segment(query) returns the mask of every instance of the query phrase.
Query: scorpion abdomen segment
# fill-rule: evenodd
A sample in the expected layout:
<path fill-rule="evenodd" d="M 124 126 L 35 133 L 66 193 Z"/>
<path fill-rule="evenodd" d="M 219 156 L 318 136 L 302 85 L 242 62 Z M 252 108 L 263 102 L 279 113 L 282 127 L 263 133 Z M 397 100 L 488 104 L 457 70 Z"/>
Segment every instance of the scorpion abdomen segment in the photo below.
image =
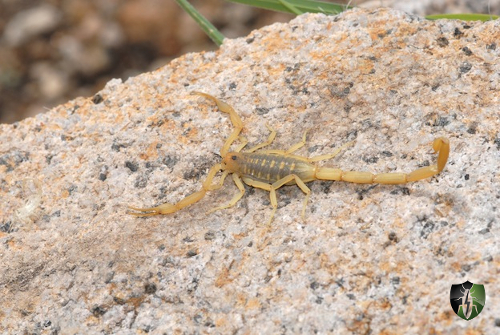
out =
<path fill-rule="evenodd" d="M 240 162 L 240 169 L 239 173 L 243 176 L 267 183 L 272 183 L 277 181 L 286 176 L 294 174 L 298 176 L 302 181 L 307 182 L 314 179 L 314 166 L 306 161 L 298 158 L 292 155 L 280 155 L 265 153 L 241 153 L 242 158 L 242 162 Z M 295 182 L 291 180 L 290 184 L 295 184 Z"/>

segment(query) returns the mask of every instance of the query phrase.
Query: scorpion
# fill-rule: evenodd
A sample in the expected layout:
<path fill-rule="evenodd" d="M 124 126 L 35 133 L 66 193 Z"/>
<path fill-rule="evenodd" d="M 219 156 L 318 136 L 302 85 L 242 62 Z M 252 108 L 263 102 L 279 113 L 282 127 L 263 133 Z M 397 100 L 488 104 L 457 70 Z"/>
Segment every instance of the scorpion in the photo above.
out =
<path fill-rule="evenodd" d="M 136 212 L 128 212 L 129 214 L 142 217 L 174 213 L 201 200 L 208 191 L 216 190 L 222 187 L 226 177 L 231 174 L 234 182 L 239 191 L 227 204 L 213 208 L 208 213 L 232 207 L 242 198 L 245 192 L 244 184 L 268 191 L 273 209 L 269 221 L 270 225 L 277 209 L 277 201 L 276 190 L 285 185 L 297 185 L 305 195 L 302 208 L 302 218 L 306 217 L 305 212 L 311 191 L 305 184 L 311 181 L 316 180 L 324 180 L 341 181 L 362 184 L 403 184 L 420 180 L 439 174 L 444 168 L 448 159 L 450 148 L 449 139 L 440 136 L 433 141 L 433 152 L 438 153 L 437 164 L 417 169 L 409 173 L 386 173 L 374 174 L 370 172 L 356 171 L 345 171 L 335 168 L 317 166 L 316 162 L 333 158 L 350 143 L 345 144 L 332 153 L 308 158 L 292 154 L 305 145 L 307 130 L 303 134 L 301 141 L 293 145 L 287 150 L 262 150 L 273 142 L 276 136 L 276 131 L 270 126 L 266 125 L 270 132 L 267 141 L 243 151 L 248 142 L 240 133 L 244 126 L 242 120 L 233 108 L 228 104 L 211 95 L 200 92 L 192 92 L 192 94 L 200 95 L 213 101 L 221 112 L 228 114 L 234 128 L 220 150 L 222 161 L 211 167 L 205 180 L 202 184 L 201 190 L 191 194 L 176 203 L 165 203 L 155 207 L 145 208 L 127 207 Z M 229 151 L 230 147 L 237 139 L 241 142 L 234 151 Z M 223 171 L 219 182 L 215 183 L 213 179 L 219 171 Z"/>

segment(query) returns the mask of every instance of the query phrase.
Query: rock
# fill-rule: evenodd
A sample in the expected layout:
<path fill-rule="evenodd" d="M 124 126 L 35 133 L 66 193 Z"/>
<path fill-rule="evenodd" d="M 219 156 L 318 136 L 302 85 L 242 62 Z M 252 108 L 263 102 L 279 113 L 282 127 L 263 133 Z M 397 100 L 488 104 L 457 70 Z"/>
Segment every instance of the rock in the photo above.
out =
<path fill-rule="evenodd" d="M 302 15 L 287 24 L 277 24 L 257 30 L 244 38 L 225 41 L 219 51 L 186 55 L 153 72 L 134 77 L 124 82 L 113 80 L 92 98 L 79 98 L 13 125 L 0 125 L 0 332 L 121 333 L 279 333 L 446 333 L 463 332 L 492 334 L 497 330 L 498 254 L 499 215 L 500 101 L 498 97 L 500 68 L 498 40 L 499 22 L 429 21 L 394 10 L 356 10 L 336 16 Z M 375 172 L 409 171 L 436 162 L 429 145 L 436 136 L 447 136 L 453 146 L 447 166 L 439 176 L 400 186 L 368 185 L 321 181 L 309 183 L 312 193 L 304 220 L 300 214 L 304 196 L 298 187 L 284 187 L 278 191 L 278 208 L 272 226 L 266 223 L 271 212 L 268 193 L 248 187 L 246 196 L 232 208 L 207 214 L 208 210 L 228 201 L 238 191 L 229 177 L 221 190 L 210 192 L 199 202 L 172 215 L 138 218 L 126 214 L 126 205 L 148 206 L 177 201 L 200 188 L 209 168 L 221 159 L 216 155 L 233 128 L 227 115 L 192 91 L 203 91 L 220 98 L 236 108 L 245 125 L 243 135 L 254 145 L 268 138 L 267 123 L 279 132 L 271 148 L 290 148 L 310 128 L 307 145 L 296 153 L 305 156 L 323 155 L 350 141 L 355 143 L 335 158 L 320 165 Z M 467 280 L 486 285 L 486 306 L 476 321 L 465 324 L 453 312 L 449 303 L 450 286 Z M 43 197 L 37 206 L 37 190 L 22 188 L 26 180 L 37 180 Z M 14 217 L 17 209 L 24 208 L 23 221 Z"/>
<path fill-rule="evenodd" d="M 36 64 L 32 65 L 32 71 L 31 76 L 37 83 L 40 91 L 45 99 L 54 99 L 59 96 L 65 88 L 65 84 L 67 81 L 65 74 L 57 69 L 52 67 L 49 63 L 41 61 Z"/>
<path fill-rule="evenodd" d="M 18 46 L 26 42 L 31 38 L 35 36 L 49 32 L 56 28 L 62 19 L 61 11 L 54 6 L 46 4 L 42 4 L 34 8 L 25 10 L 14 16 L 7 24 L 3 36 L 8 45 Z"/>

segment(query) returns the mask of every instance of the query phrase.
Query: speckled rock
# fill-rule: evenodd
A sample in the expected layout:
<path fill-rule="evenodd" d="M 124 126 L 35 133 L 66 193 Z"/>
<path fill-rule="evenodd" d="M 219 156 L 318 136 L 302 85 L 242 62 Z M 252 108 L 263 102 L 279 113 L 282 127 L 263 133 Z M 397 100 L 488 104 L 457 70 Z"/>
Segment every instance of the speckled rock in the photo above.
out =
<path fill-rule="evenodd" d="M 287 24 L 276 24 L 253 32 L 245 38 L 226 40 L 219 51 L 185 55 L 162 68 L 122 82 L 114 79 L 94 97 L 77 99 L 17 124 L 0 127 L 0 332 L 48 334 L 280 333 L 491 334 L 499 330 L 499 270 L 500 110 L 500 22 L 427 21 L 395 10 L 351 10 L 338 16 L 303 15 Z M 149 206 L 178 200 L 199 189 L 209 168 L 221 159 L 216 155 L 232 129 L 230 119 L 205 98 L 189 94 L 201 90 L 223 99 L 238 111 L 245 125 L 243 134 L 253 145 L 268 137 L 267 122 L 279 132 L 272 148 L 287 148 L 299 141 L 304 131 L 310 129 L 307 145 L 296 153 L 307 156 L 325 154 L 352 140 L 353 144 L 332 160 L 319 164 L 377 172 L 409 171 L 436 161 L 430 146 L 435 136 L 448 136 L 453 147 L 448 164 L 439 176 L 401 186 L 366 185 L 319 181 L 309 184 L 312 192 L 305 219 L 300 216 L 304 194 L 295 186 L 278 190 L 278 207 L 272 226 L 266 225 L 271 211 L 268 193 L 248 187 L 245 197 L 233 208 L 206 214 L 212 207 L 225 203 L 238 191 L 231 180 L 196 204 L 172 215 L 142 218 L 127 215 L 126 205 Z M 485 285 L 487 297 L 484 311 L 471 322 L 456 317 L 449 303 L 450 286 L 467 280 Z"/>

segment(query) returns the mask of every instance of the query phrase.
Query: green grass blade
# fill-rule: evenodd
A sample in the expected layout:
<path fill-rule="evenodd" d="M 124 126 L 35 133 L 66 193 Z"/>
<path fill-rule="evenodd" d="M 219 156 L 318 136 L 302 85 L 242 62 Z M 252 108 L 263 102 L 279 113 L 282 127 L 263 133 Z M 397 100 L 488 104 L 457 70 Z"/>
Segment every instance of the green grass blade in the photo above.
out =
<path fill-rule="evenodd" d="M 215 43 L 219 46 L 221 45 L 224 38 L 226 37 L 221 33 L 200 13 L 186 0 L 176 0 L 177 3 L 195 20 L 202 29 L 213 41 Z"/>
<path fill-rule="evenodd" d="M 293 5 L 289 3 L 285 0 L 283 0 L 279 2 L 294 14 L 299 15 L 300 15 L 304 13 L 302 12 Z"/>
<path fill-rule="evenodd" d="M 432 20 L 441 19 L 454 19 L 466 21 L 483 21 L 483 22 L 491 20 L 495 20 L 499 18 L 500 17 L 496 15 L 484 14 L 439 14 L 435 15 L 430 15 L 426 16 L 426 19 Z"/>
<path fill-rule="evenodd" d="M 252 6 L 270 10 L 279 11 L 294 14 L 304 13 L 306 12 L 313 13 L 336 14 L 353 7 L 342 4 L 338 4 L 327 2 L 312 0 L 228 0 L 228 1 Z"/>

